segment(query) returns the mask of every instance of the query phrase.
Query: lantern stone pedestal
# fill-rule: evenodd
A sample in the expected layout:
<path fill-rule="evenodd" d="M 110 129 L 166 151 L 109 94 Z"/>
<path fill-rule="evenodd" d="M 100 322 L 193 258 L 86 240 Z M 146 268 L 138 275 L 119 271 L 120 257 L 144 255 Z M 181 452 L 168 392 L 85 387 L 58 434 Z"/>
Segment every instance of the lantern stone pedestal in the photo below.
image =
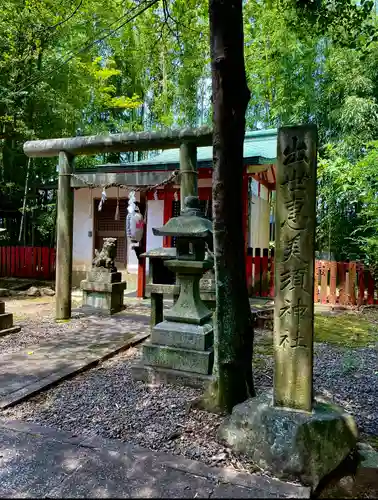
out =
<path fill-rule="evenodd" d="M 203 273 L 212 264 L 207 262 L 174 260 L 165 262 L 165 265 L 177 273 L 180 284 L 180 296 L 172 308 L 164 313 L 164 320 L 153 327 L 150 340 L 143 345 L 143 357 L 142 364 L 134 365 L 132 369 L 134 378 L 150 382 L 175 383 L 195 387 L 203 387 L 211 380 L 211 376 L 214 358 L 213 347 L 213 327 L 211 321 L 212 313 L 201 300 L 199 292 L 199 281 Z"/>
<path fill-rule="evenodd" d="M 202 262 L 175 260 L 166 262 L 167 267 L 176 271 L 180 284 L 180 295 L 174 306 L 164 314 L 164 321 L 156 325 L 152 330 L 150 342 L 145 344 L 143 348 L 144 358 L 147 364 L 160 366 L 176 370 L 186 371 L 206 375 L 211 374 L 213 362 L 213 329 L 211 323 L 212 312 L 207 308 L 200 298 L 199 291 L 199 279 L 210 263 Z"/>
<path fill-rule="evenodd" d="M 114 258 L 116 254 L 116 239 L 112 238 L 104 239 L 104 245 L 101 252 L 97 252 L 93 264 L 92 270 L 87 273 L 87 279 L 80 282 L 80 287 L 83 292 L 83 303 L 81 308 L 83 312 L 93 313 L 112 314 L 119 312 L 124 308 L 123 302 L 124 292 L 127 286 L 125 281 L 122 281 L 122 274 L 118 272 L 114 265 Z"/>
<path fill-rule="evenodd" d="M 21 329 L 21 327 L 17 326 L 13 326 L 13 314 L 11 313 L 6 313 L 5 310 L 5 303 L 4 301 L 0 301 L 0 337 L 14 333 L 18 333 Z"/>
<path fill-rule="evenodd" d="M 201 217 L 197 197 L 186 197 L 185 206 L 180 216 L 172 219 L 162 228 L 153 230 L 156 235 L 177 236 L 177 259 L 165 261 L 165 266 L 176 273 L 178 282 L 180 286 L 180 295 L 172 308 L 164 313 L 164 321 L 157 324 L 152 328 L 151 339 L 143 345 L 143 358 L 141 363 L 132 367 L 134 378 L 150 382 L 177 383 L 194 387 L 202 387 L 209 383 L 214 362 L 213 341 L 212 313 L 201 300 L 199 284 L 203 274 L 212 267 L 212 262 L 204 260 L 205 239 L 211 235 L 211 222 Z"/>

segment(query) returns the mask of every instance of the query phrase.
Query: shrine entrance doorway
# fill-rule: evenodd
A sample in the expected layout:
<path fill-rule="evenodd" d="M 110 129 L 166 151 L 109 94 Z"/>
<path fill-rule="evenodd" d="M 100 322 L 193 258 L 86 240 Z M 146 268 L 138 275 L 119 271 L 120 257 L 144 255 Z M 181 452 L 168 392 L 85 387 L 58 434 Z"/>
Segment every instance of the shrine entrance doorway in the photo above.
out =
<path fill-rule="evenodd" d="M 93 256 L 94 256 L 94 249 L 100 250 L 102 248 L 104 238 L 117 238 L 117 254 L 115 263 L 118 270 L 124 270 L 127 266 L 127 247 L 126 226 L 126 222 L 128 199 L 119 199 L 119 220 L 115 220 L 117 202 L 117 198 L 108 198 L 103 205 L 101 211 L 98 210 L 100 199 L 94 199 L 94 234 L 93 243 L 94 241 Z"/>

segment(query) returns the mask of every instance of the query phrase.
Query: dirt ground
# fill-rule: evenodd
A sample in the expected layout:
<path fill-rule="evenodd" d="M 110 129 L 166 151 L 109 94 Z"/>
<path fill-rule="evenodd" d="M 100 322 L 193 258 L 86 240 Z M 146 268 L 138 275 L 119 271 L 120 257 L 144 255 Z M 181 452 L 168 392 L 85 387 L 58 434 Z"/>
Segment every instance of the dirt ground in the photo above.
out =
<path fill-rule="evenodd" d="M 27 320 L 34 320 L 40 317 L 52 319 L 55 317 L 55 296 L 33 297 L 19 296 L 17 297 L 3 297 L 2 299 L 5 303 L 6 312 L 13 313 L 14 317 L 14 322 Z M 130 298 L 125 299 L 125 304 L 127 308 L 127 312 L 148 315 L 150 314 L 149 301 Z M 73 293 L 72 298 L 72 311 L 74 316 L 76 311 L 76 310 L 82 306 L 82 299 L 79 293 Z"/>

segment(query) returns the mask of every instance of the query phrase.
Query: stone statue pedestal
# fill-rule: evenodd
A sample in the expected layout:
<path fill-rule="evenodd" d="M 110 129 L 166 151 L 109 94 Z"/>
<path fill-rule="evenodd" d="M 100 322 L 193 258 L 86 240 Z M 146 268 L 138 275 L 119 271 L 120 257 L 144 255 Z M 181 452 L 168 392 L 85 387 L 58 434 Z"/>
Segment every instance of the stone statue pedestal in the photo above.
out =
<path fill-rule="evenodd" d="M 13 326 L 13 314 L 11 313 L 6 313 L 5 310 L 5 303 L 4 301 L 0 301 L 0 337 L 13 333 L 16 333 L 20 331 L 22 327 L 17 326 Z"/>
<path fill-rule="evenodd" d="M 214 358 L 213 343 L 212 313 L 202 301 L 200 297 L 199 284 L 201 276 L 212 264 L 206 261 L 171 260 L 164 264 L 176 273 L 180 284 L 180 295 L 173 307 L 164 314 L 164 320 L 153 327 L 150 340 L 143 345 L 143 364 L 133 366 L 133 374 L 136 379 L 152 382 L 177 383 L 194 387 L 203 387 L 211 380 L 211 376 Z"/>
<path fill-rule="evenodd" d="M 315 489 L 322 479 L 336 469 L 357 445 L 358 432 L 353 417 L 337 406 L 327 402 L 320 398 L 316 398 L 311 412 L 273 406 L 273 390 L 248 400 L 234 407 L 231 415 L 219 428 L 219 437 L 235 450 L 244 454 L 251 458 L 253 462 L 280 479 L 300 482 Z"/>
<path fill-rule="evenodd" d="M 112 270 L 102 267 L 96 267 L 87 273 L 87 279 L 80 282 L 80 287 L 83 292 L 83 302 L 82 309 L 96 313 L 100 312 L 104 314 L 113 314 L 119 312 L 124 308 L 123 301 L 123 297 L 126 286 L 126 282 L 122 280 L 122 276 L 120 272 L 112 272 Z"/>

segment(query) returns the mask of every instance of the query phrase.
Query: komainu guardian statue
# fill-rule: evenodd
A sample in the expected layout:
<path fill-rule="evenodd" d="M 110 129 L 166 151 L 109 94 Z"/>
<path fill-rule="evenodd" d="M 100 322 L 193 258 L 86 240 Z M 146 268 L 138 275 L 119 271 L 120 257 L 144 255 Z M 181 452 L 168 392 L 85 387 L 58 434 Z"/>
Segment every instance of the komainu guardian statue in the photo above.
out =
<path fill-rule="evenodd" d="M 105 238 L 103 244 L 101 251 L 95 250 L 95 256 L 92 262 L 93 267 L 103 267 L 112 271 L 110 272 L 115 272 L 118 270 L 115 266 L 115 260 L 117 252 L 117 238 Z"/>

